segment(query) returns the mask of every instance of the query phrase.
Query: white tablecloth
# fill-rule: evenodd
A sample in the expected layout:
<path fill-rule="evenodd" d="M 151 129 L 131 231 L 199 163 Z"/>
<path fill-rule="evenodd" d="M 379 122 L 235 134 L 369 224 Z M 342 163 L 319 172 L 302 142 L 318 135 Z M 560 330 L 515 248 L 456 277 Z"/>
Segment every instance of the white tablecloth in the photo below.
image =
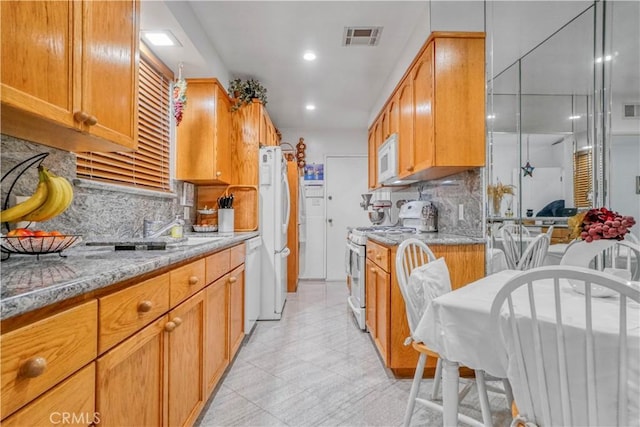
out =
<path fill-rule="evenodd" d="M 522 398 L 522 384 L 518 384 L 519 379 L 514 371 L 513 362 L 509 362 L 504 347 L 496 338 L 498 331 L 490 324 L 490 308 L 496 294 L 509 279 L 521 272 L 506 270 L 484 278 L 433 300 L 425 312 L 414 334 L 414 338 L 422 341 L 448 361 L 454 361 L 474 369 L 479 369 L 500 378 L 510 378 L 516 399 Z M 597 347 L 596 363 L 599 368 L 605 368 L 603 376 L 614 375 L 605 371 L 609 368 L 615 369 L 611 361 L 616 359 L 616 350 L 611 347 L 611 331 L 617 331 L 618 325 L 617 308 L 619 302 L 617 298 L 593 298 L 595 342 Z M 640 397 L 640 306 L 632 302 L 628 306 L 629 363 L 630 367 L 628 375 L 630 420 L 637 419 L 640 415 L 638 408 L 638 401 Z M 583 325 L 584 309 L 584 296 L 573 291 L 568 284 L 562 286 L 563 306 L 563 318 L 576 319 Z M 575 376 L 587 369 L 581 364 L 584 347 L 584 330 L 577 327 L 572 329 L 566 339 L 574 344 L 569 352 L 576 352 L 576 358 L 572 360 L 570 372 Z M 536 291 L 536 305 L 541 312 L 538 319 L 551 325 L 554 321 L 552 291 Z M 609 396 L 609 401 L 616 401 L 615 382 L 598 381 L 599 396 Z M 554 338 L 543 337 L 543 348 L 555 348 Z M 606 414 L 607 408 L 602 408 L 601 414 Z M 516 293 L 513 301 L 518 302 Z M 616 408 L 609 404 L 611 410 Z"/>

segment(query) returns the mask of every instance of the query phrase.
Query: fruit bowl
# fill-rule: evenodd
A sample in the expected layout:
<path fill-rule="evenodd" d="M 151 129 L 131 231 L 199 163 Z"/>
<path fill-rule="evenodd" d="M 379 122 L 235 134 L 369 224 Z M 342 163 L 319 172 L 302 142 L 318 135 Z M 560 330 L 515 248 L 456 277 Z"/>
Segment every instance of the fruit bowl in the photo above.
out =
<path fill-rule="evenodd" d="M 0 239 L 0 248 L 3 253 L 27 254 L 36 255 L 52 253 L 59 253 L 76 245 L 82 241 L 82 235 L 61 235 L 57 236 L 45 236 L 37 237 L 33 236 L 25 237 L 12 237 L 2 236 Z"/>

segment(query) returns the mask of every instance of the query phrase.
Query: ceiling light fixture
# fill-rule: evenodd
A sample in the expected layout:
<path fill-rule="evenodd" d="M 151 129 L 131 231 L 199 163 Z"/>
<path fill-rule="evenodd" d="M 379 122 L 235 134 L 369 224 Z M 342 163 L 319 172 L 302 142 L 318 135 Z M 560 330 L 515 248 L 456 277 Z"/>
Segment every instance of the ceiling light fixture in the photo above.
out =
<path fill-rule="evenodd" d="M 315 105 L 311 104 L 307 104 L 305 108 L 307 109 L 305 110 L 315 110 Z"/>
<path fill-rule="evenodd" d="M 581 116 L 579 115 L 574 115 L 572 116 L 571 117 L 570 115 L 569 120 L 576 120 L 581 118 Z"/>
<path fill-rule="evenodd" d="M 316 54 L 310 51 L 304 53 L 303 58 L 307 61 L 312 61 L 316 59 Z"/>
<path fill-rule="evenodd" d="M 143 36 L 151 45 L 156 46 L 182 46 L 175 36 L 168 30 L 155 30 L 151 31 L 142 31 Z"/>
<path fill-rule="evenodd" d="M 495 119 L 496 115 L 495 117 L 495 114 L 489 114 L 491 115 L 487 115 L 487 119 Z"/>

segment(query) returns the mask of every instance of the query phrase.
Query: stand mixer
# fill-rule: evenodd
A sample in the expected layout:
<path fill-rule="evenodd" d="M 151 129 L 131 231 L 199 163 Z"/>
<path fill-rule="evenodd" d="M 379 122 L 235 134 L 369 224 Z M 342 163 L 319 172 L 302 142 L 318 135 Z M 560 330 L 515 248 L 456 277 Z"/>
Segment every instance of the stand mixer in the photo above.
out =
<path fill-rule="evenodd" d="M 373 211 L 369 212 L 369 218 L 374 225 L 387 226 L 392 226 L 391 220 L 390 211 L 392 204 L 390 200 L 376 200 L 372 204 Z"/>

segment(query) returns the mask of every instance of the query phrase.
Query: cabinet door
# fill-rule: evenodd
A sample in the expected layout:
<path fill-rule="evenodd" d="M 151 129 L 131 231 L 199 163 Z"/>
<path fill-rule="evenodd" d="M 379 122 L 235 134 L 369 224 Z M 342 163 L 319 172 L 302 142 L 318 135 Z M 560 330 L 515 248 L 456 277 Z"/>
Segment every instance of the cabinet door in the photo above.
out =
<path fill-rule="evenodd" d="M 231 144 L 230 140 L 231 122 L 230 103 L 227 96 L 220 88 L 216 86 L 216 101 L 215 140 L 215 167 L 214 178 L 226 183 L 231 183 Z"/>
<path fill-rule="evenodd" d="M 75 54 L 73 43 L 76 22 L 80 22 L 81 11 L 79 3 L 70 1 L 45 2 L 41 1 L 1 1 L 0 5 L 1 27 L 1 59 L 2 63 L 1 78 L 2 87 L 1 96 L 3 106 L 9 105 L 50 120 L 70 126 L 76 126 L 72 115 L 80 96 L 78 89 L 73 83 Z M 3 128 L 7 125 L 3 116 Z"/>
<path fill-rule="evenodd" d="M 165 330 L 168 318 L 164 316 L 108 352 L 97 361 L 96 411 L 100 414 L 100 426 L 112 426 L 116 427 L 134 424 L 140 426 L 159 426 L 166 425 L 166 342 L 167 334 Z"/>
<path fill-rule="evenodd" d="M 432 41 L 423 52 L 415 64 L 411 74 L 413 90 L 414 106 L 414 142 L 413 140 L 415 169 L 420 170 L 435 165 L 434 118 L 434 70 L 434 44 Z"/>
<path fill-rule="evenodd" d="M 169 322 L 175 324 L 175 329 L 169 334 L 168 367 L 169 390 L 168 397 L 168 421 L 170 426 L 177 426 L 192 425 L 196 419 L 205 401 L 204 389 L 203 354 L 204 318 L 204 291 L 198 293 L 174 309 L 169 314 Z"/>
<path fill-rule="evenodd" d="M 228 279 L 229 285 L 229 333 L 230 359 L 232 359 L 241 344 L 244 337 L 244 264 L 231 272 Z"/>
<path fill-rule="evenodd" d="M 413 172 L 415 167 L 414 162 L 414 127 L 413 129 L 414 115 L 413 90 L 411 78 L 406 78 L 401 84 L 398 91 L 399 119 L 399 160 L 399 176 L 402 177 L 409 175 Z"/>
<path fill-rule="evenodd" d="M 137 146 L 138 76 L 139 44 L 139 0 L 129 0 L 125 1 L 82 1 L 83 9 L 82 36 L 82 95 L 81 110 L 98 121 L 85 120 L 85 127 L 90 133 L 135 150 Z"/>
<path fill-rule="evenodd" d="M 399 131 L 399 111 L 398 92 L 396 92 L 390 100 L 387 110 L 388 122 L 388 134 L 390 135 Z"/>
<path fill-rule="evenodd" d="M 390 274 L 375 266 L 376 274 L 376 329 L 377 335 L 375 340 L 385 364 L 388 364 L 389 332 L 390 310 Z"/>
<path fill-rule="evenodd" d="M 205 299 L 204 356 L 205 363 L 204 370 L 205 378 L 206 396 L 210 395 L 222 375 L 229 364 L 228 323 L 228 277 L 224 276 L 206 288 L 205 293 Z"/>
<path fill-rule="evenodd" d="M 380 142 L 380 146 L 384 142 L 389 135 L 389 126 L 388 107 L 385 107 L 381 116 L 380 117 L 380 137 L 381 135 Z"/>
<path fill-rule="evenodd" d="M 366 258 L 365 292 L 365 310 L 366 324 L 371 336 L 375 339 L 377 330 L 376 317 L 376 302 L 377 304 L 376 292 L 377 270 L 374 263 L 370 260 Z"/>
<path fill-rule="evenodd" d="M 375 141 L 375 132 L 373 128 L 369 131 L 368 140 L 368 188 L 371 189 L 375 187 L 377 182 L 377 151 Z"/>

